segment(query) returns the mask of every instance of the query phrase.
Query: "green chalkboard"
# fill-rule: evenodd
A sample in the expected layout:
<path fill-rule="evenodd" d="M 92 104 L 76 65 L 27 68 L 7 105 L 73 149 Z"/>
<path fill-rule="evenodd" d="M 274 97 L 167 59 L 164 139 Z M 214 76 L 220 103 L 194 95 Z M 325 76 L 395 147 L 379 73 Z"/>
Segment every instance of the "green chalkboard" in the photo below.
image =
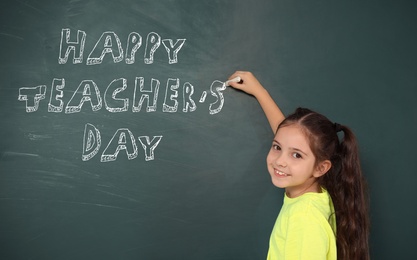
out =
<path fill-rule="evenodd" d="M 359 139 L 363 167 L 370 187 L 372 228 L 370 244 L 372 259 L 410 259 L 414 253 L 417 214 L 413 206 L 417 168 L 413 163 L 417 129 L 417 15 L 417 5 L 411 1 L 225 1 L 193 1 L 189 0 L 153 1 L 101 1 L 96 0 L 14 1 L 8 0 L 0 2 L 0 259 L 266 259 L 269 236 L 282 202 L 282 191 L 271 185 L 265 165 L 265 158 L 273 135 L 259 105 L 253 97 L 223 86 L 223 82 L 236 70 L 251 70 L 269 91 L 286 114 L 300 106 L 309 107 L 325 114 L 334 121 L 351 126 Z"/>

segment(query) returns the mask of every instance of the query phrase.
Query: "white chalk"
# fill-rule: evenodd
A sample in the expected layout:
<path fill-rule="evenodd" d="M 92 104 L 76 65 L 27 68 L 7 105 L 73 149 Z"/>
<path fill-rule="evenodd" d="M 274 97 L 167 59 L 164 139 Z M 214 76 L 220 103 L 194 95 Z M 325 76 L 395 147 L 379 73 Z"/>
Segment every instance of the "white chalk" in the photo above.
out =
<path fill-rule="evenodd" d="M 238 76 L 234 78 L 226 81 L 224 84 L 226 85 L 224 86 L 229 86 L 229 83 L 232 82 L 241 82 L 241 77 Z"/>

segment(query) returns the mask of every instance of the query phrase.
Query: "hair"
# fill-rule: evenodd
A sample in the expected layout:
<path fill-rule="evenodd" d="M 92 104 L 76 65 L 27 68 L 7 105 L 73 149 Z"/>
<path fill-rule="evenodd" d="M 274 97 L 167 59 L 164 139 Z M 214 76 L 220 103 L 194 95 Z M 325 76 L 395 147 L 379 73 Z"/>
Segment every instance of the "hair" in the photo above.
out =
<path fill-rule="evenodd" d="M 336 238 L 338 259 L 348 260 L 357 259 L 369 260 L 369 222 L 368 209 L 369 203 L 365 179 L 362 174 L 360 163 L 357 143 L 353 132 L 346 126 L 333 123 L 326 117 L 320 114 L 305 108 L 298 108 L 294 113 L 290 115 L 279 125 L 277 130 L 288 125 L 299 125 L 306 136 L 309 142 L 310 147 L 315 157 L 315 162 L 316 166 L 321 162 L 329 159 L 332 165 L 327 173 L 318 178 L 318 183 L 327 190 L 332 199 L 336 216 Z M 343 132 L 343 138 L 339 139 L 338 132 Z"/>

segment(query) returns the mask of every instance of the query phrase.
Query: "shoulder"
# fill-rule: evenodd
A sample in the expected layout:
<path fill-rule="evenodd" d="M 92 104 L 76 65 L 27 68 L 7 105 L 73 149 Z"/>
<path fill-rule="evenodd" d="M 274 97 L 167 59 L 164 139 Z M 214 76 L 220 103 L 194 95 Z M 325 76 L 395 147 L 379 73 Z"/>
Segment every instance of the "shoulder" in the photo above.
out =
<path fill-rule="evenodd" d="M 316 245 L 323 243 L 324 246 L 329 243 L 329 240 L 333 239 L 334 235 L 331 225 L 329 222 L 330 210 L 325 210 L 321 199 L 317 199 L 317 196 L 306 196 L 290 206 L 287 217 L 288 233 L 288 237 L 291 237 L 296 240 L 302 239 L 304 241 L 315 241 Z"/>
<path fill-rule="evenodd" d="M 316 225 L 319 223 L 324 224 L 328 224 L 330 216 L 332 215 L 334 211 L 332 206 L 331 199 L 326 191 L 321 193 L 307 193 L 295 199 L 291 199 L 286 197 L 284 202 L 286 205 L 287 216 L 289 217 L 289 221 L 294 222 L 303 226 L 311 224 Z"/>

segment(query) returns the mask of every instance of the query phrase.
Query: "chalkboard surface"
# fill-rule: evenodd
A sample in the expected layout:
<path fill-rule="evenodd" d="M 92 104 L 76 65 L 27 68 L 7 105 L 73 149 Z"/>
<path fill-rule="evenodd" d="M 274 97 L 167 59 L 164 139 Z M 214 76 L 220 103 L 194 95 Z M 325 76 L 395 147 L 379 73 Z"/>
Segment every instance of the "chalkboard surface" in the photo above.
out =
<path fill-rule="evenodd" d="M 97 1 L 10 1 L 0 2 L 0 259 L 265 259 L 270 232 L 282 202 L 282 191 L 273 187 L 266 171 L 265 158 L 273 135 L 255 98 L 221 85 L 234 70 L 252 70 L 287 114 L 299 106 L 309 107 L 325 114 L 334 121 L 351 126 L 359 138 L 363 168 L 369 183 L 371 199 L 371 254 L 373 259 L 411 259 L 414 254 L 417 215 L 414 200 L 417 168 L 414 163 L 417 127 L 417 5 L 411 1 L 185 1 Z"/>

